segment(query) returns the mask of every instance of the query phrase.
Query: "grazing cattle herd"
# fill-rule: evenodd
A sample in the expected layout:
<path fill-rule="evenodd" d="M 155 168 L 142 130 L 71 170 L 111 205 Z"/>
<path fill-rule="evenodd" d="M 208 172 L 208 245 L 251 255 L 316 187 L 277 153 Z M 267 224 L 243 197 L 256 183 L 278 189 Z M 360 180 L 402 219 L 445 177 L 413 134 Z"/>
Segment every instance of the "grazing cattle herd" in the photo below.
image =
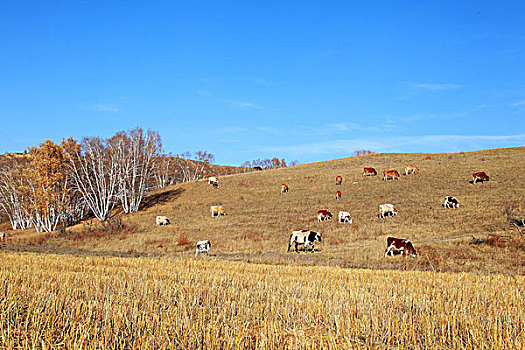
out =
<path fill-rule="evenodd" d="M 311 251 L 315 251 L 314 245 L 316 241 L 322 242 L 321 233 L 309 230 L 296 230 L 291 233 L 288 245 L 288 252 L 293 244 L 295 244 L 295 251 L 298 252 L 298 245 L 304 245 L 305 253 L 310 245 Z M 416 251 L 410 240 L 391 237 L 387 237 L 387 247 L 384 254 L 385 258 L 389 255 L 393 256 L 397 254 L 408 256 L 417 257 Z M 382 219 L 388 216 L 396 216 L 398 211 L 393 204 L 380 204 L 378 217 Z M 196 258 L 200 252 L 209 255 L 211 244 L 210 240 L 203 240 L 196 243 Z M 452 196 L 445 196 L 443 208 L 451 208 L 455 209 L 459 208 L 459 203 L 456 197 Z M 332 219 L 332 215 L 330 211 L 326 209 L 317 210 L 317 215 L 318 223 Z M 352 224 L 352 218 L 350 212 L 344 211 L 339 211 L 338 219 L 338 223 L 347 223 Z M 488 175 L 484 172 L 477 172 L 472 174 L 472 183 L 489 181 Z M 221 206 L 210 206 L 211 217 L 225 216 L 227 211 Z M 383 170 L 383 180 L 394 179 L 400 179 L 398 170 Z M 171 221 L 165 216 L 156 216 L 156 223 L 158 226 L 169 225 Z M 404 175 L 415 174 L 419 173 L 419 169 L 413 165 L 406 165 Z M 365 167 L 362 176 L 373 176 L 377 175 L 377 171 L 373 168 L 369 167 Z M 208 184 L 211 184 L 214 188 L 218 189 L 218 179 L 213 176 L 208 178 Z M 282 183 L 281 188 L 281 194 L 289 192 L 289 185 Z M 338 175 L 336 178 L 336 185 L 341 185 L 343 180 L 342 176 Z M 336 193 L 336 200 L 341 200 L 342 194 L 339 189 Z M 5 241 L 5 233 L 0 233 L 0 242 Z"/>

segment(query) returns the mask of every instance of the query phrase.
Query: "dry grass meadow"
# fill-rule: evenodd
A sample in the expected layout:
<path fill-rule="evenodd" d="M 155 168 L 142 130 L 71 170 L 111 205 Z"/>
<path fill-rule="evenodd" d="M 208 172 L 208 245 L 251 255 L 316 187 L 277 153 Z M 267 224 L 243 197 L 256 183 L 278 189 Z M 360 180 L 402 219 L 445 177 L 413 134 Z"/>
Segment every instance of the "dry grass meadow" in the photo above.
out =
<path fill-rule="evenodd" d="M 122 226 L 110 232 L 101 232 L 89 222 L 52 235 L 11 231 L 1 251 L 0 348 L 39 348 L 312 349 L 525 349 L 525 238 L 507 222 L 504 210 L 509 205 L 525 214 L 525 147 L 465 153 L 441 154 L 378 154 L 303 165 L 288 168 L 220 177 L 220 189 L 214 189 L 204 181 L 173 186 L 148 195 L 141 212 L 121 217 Z M 324 238 L 313 253 L 287 252 L 287 241 L 293 229 L 309 229 L 321 232 Z M 384 258 L 387 236 L 410 238 L 419 254 L 415 259 L 399 256 Z M 405 164 L 416 164 L 421 173 L 383 182 L 382 176 L 362 177 L 363 167 L 374 167 L 380 173 L 386 169 L 396 169 L 402 174 Z M 205 238 L 212 242 L 211 256 L 194 258 L 196 242 Z M 378 219 L 378 204 L 393 203 L 399 211 L 398 216 Z M 490 177 L 489 182 L 470 185 L 471 173 L 484 170 Z M 458 197 L 460 209 L 444 209 L 441 205 L 445 195 Z M 335 215 L 332 221 L 317 223 L 316 210 L 328 209 Z M 339 224 L 336 217 L 339 210 L 351 212 L 353 224 Z M 210 205 L 223 205 L 229 215 L 211 218 Z M 476 245 L 470 244 L 474 238 L 485 238 L 503 236 L 506 240 Z M 155 215 L 168 215 L 172 225 L 155 226 Z M 289 184 L 290 193 L 280 194 L 281 183 Z M 335 176 L 342 175 L 343 185 L 335 186 Z M 335 191 L 342 190 L 342 201 L 335 200 Z"/>
<path fill-rule="evenodd" d="M 8 241 L 16 249 L 36 241 L 44 249 L 55 253 L 57 248 L 88 254 L 150 255 L 173 256 L 194 254 L 194 243 L 206 238 L 212 242 L 212 254 L 223 259 L 279 264 L 332 265 L 347 267 L 390 269 L 412 269 L 442 271 L 525 274 L 525 239 L 508 223 L 504 214 L 505 206 L 510 204 L 525 214 L 525 147 L 452 154 L 378 154 L 303 165 L 282 169 L 220 177 L 220 188 L 216 191 L 205 181 L 176 185 L 152 194 L 146 199 L 143 211 L 121 218 L 129 229 L 114 234 L 90 235 L 85 224 L 70 229 L 80 234 L 48 239 L 40 235 L 15 232 Z M 286 253 L 288 237 L 293 229 L 311 229 L 323 233 L 323 242 L 316 245 L 316 253 Z M 415 260 L 398 257 L 384 259 L 387 236 L 411 239 L 420 256 Z M 420 168 L 420 174 L 404 176 L 399 180 L 382 181 L 382 176 L 366 177 L 361 176 L 363 167 L 375 167 L 380 173 L 384 169 L 396 169 L 402 174 L 405 164 L 414 164 Z M 354 219 L 352 224 L 341 224 L 334 220 L 318 223 L 316 213 L 318 209 L 329 209 L 335 217 L 339 210 L 349 211 Z M 486 238 L 490 235 L 508 236 L 510 240 L 494 245 L 471 245 L 472 237 Z M 399 211 L 399 215 L 382 220 L 377 217 L 379 204 L 393 203 Z M 489 182 L 470 185 L 471 173 L 484 170 L 490 177 Z M 444 209 L 441 205 L 446 194 L 458 197 L 460 209 Z M 210 205 L 223 205 L 228 213 L 225 217 L 210 217 Z M 155 215 L 167 215 L 173 224 L 159 227 L 155 225 Z M 281 183 L 290 185 L 290 193 L 280 194 Z M 343 176 L 343 185 L 335 186 L 336 175 Z M 336 190 L 342 190 L 342 200 L 335 200 Z"/>
<path fill-rule="evenodd" d="M 525 277 L 413 271 L 386 271 L 317 267 L 279 266 L 220 260 L 213 257 L 208 259 L 174 258 L 137 258 L 60 256 L 30 253 L 1 253 L 0 278 L 0 347 L 4 349 L 89 349 L 338 349 L 525 349 Z"/>

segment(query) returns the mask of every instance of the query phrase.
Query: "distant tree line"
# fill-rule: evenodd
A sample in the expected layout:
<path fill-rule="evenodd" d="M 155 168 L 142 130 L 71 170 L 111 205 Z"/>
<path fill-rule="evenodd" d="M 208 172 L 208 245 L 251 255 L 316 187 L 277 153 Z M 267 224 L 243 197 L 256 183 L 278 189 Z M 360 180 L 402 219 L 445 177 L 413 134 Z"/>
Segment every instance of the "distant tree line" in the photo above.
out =
<path fill-rule="evenodd" d="M 160 133 L 149 130 L 145 132 L 139 127 L 127 132 L 121 131 L 108 139 L 97 137 L 85 137 L 79 142 L 73 138 L 65 139 L 58 145 L 48 140 L 22 154 L 7 155 L 0 157 L 0 208 L 8 217 L 13 229 L 25 229 L 32 226 L 39 232 L 49 232 L 55 230 L 60 223 L 68 226 L 79 222 L 89 214 L 95 217 L 103 223 L 110 217 L 114 209 L 119 205 L 124 213 L 137 212 L 144 196 L 149 191 L 182 182 L 197 180 L 212 172 L 217 175 L 221 174 L 220 167 L 212 170 L 213 155 L 205 151 L 187 152 L 180 154 L 163 154 Z M 235 170 L 225 169 L 230 173 Z M 236 168 L 239 173 L 242 168 Z"/>
<path fill-rule="evenodd" d="M 288 165 L 284 158 L 283 159 L 275 158 L 271 159 L 268 158 L 264 159 L 258 159 L 251 161 L 247 161 L 241 164 L 241 166 L 245 172 L 262 169 L 270 169 L 283 168 L 289 166 L 293 166 L 298 164 L 298 161 L 291 161 Z"/>

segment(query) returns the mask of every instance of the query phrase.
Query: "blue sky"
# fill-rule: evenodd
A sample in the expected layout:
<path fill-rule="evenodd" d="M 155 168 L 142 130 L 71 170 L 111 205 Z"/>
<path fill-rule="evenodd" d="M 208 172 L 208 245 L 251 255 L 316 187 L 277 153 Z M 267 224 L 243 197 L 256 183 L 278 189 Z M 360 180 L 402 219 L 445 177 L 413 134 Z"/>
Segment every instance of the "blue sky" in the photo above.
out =
<path fill-rule="evenodd" d="M 382 2 L 282 1 L 233 2 L 223 1 L 110 2 L 106 1 L 2 1 L 0 25 L 0 152 L 18 152 L 48 139 L 59 141 L 64 137 L 111 136 L 116 132 L 138 126 L 160 132 L 165 150 L 175 152 L 206 150 L 216 155 L 216 163 L 237 165 L 246 160 L 276 156 L 303 163 L 349 156 L 354 150 L 369 149 L 378 152 L 450 152 L 525 145 L 525 3 L 521 1 L 386 1 Z"/>

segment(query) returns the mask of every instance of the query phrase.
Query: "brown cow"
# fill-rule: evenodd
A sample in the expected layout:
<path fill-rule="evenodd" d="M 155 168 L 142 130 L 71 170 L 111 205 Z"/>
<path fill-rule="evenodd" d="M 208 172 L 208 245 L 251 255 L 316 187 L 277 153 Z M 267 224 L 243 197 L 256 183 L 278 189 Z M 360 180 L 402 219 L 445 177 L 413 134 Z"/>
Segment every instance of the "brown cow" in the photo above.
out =
<path fill-rule="evenodd" d="M 338 175 L 336 178 L 336 185 L 341 185 L 343 180 L 343 179 L 342 177 Z"/>
<path fill-rule="evenodd" d="M 338 190 L 337 192 L 336 190 L 336 194 L 335 199 L 337 200 L 341 199 L 342 195 L 342 192 Z"/>
<path fill-rule="evenodd" d="M 387 248 L 385 252 L 385 259 L 389 253 L 392 257 L 394 255 L 394 251 L 400 251 L 402 256 L 404 253 L 406 249 L 406 253 L 411 255 L 412 257 L 416 257 L 417 253 L 411 242 L 407 239 L 401 239 L 392 237 L 388 237 L 387 240 Z"/>
<path fill-rule="evenodd" d="M 414 174 L 419 172 L 419 169 L 414 165 L 406 165 L 405 170 L 405 175 Z"/>
<path fill-rule="evenodd" d="M 289 188 L 287 184 L 282 184 L 281 189 L 281 193 L 283 194 L 288 192 L 289 190 Z"/>
<path fill-rule="evenodd" d="M 485 181 L 489 181 L 489 176 L 484 172 L 476 172 L 472 174 L 473 178 L 472 183 L 475 184 L 478 180 L 482 182 L 482 183 Z"/>
<path fill-rule="evenodd" d="M 397 170 L 384 170 L 383 173 L 384 177 L 383 178 L 384 181 L 390 179 L 399 179 L 400 177 L 400 176 Z"/>
<path fill-rule="evenodd" d="M 365 166 L 363 174 L 361 175 L 366 176 L 373 176 L 377 175 L 377 172 L 374 168 L 366 167 Z"/>

